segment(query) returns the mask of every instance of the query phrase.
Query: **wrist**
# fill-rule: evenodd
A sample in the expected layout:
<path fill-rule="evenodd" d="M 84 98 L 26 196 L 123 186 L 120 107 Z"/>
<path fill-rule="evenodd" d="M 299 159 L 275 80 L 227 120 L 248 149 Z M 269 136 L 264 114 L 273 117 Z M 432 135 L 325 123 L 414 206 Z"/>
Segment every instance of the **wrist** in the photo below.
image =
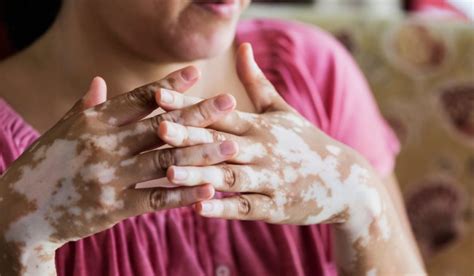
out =
<path fill-rule="evenodd" d="M 350 192 L 351 200 L 348 201 L 348 206 L 349 214 L 345 222 L 338 225 L 338 228 L 351 238 L 353 242 L 358 241 L 364 243 L 374 238 L 379 238 L 388 239 L 390 232 L 388 219 L 389 215 L 388 213 L 390 201 L 378 175 L 367 161 L 355 151 L 348 160 L 350 161 L 349 167 L 353 181 L 357 181 L 357 183 L 352 185 L 353 187 Z"/>

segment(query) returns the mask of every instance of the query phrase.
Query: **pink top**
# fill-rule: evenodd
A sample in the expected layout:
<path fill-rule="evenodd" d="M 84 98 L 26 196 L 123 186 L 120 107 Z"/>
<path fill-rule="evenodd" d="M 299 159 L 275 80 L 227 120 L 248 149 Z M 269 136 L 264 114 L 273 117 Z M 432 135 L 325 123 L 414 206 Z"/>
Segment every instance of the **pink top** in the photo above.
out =
<path fill-rule="evenodd" d="M 57 251 L 56 262 L 59 275 L 281 275 L 336 275 L 336 270 L 332 253 L 330 229 L 328 225 L 299 226 L 281 225 L 272 225 L 260 222 L 229 221 L 217 219 L 207 219 L 195 214 L 192 208 L 182 208 L 153 213 L 128 219 L 105 231 L 82 240 L 68 243 Z M 253 44 L 257 61 L 266 74 L 286 100 L 311 122 L 336 139 L 354 148 L 366 157 L 381 174 L 386 175 L 392 171 L 399 143 L 382 118 L 379 112 L 365 80 L 350 56 L 333 38 L 321 31 L 301 24 L 269 20 L 255 20 L 241 23 L 237 35 L 238 42 L 249 42 Z M 0 173 L 39 135 L 0 99 Z"/>

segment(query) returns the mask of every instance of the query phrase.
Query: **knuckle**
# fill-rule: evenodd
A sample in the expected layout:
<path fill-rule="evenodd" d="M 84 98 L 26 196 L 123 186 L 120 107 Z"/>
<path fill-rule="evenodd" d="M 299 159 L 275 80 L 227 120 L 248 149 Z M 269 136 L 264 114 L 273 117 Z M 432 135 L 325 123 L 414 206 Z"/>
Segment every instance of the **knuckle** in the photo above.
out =
<path fill-rule="evenodd" d="M 238 197 L 238 211 L 239 215 L 247 216 L 251 213 L 252 209 L 250 200 L 246 197 L 242 195 Z"/>
<path fill-rule="evenodd" d="M 209 130 L 212 136 L 212 140 L 215 142 L 222 142 L 226 140 L 226 137 L 221 133 L 217 131 L 213 130 Z"/>
<path fill-rule="evenodd" d="M 152 210 L 160 210 L 165 208 L 166 206 L 166 193 L 162 190 L 154 190 L 149 193 L 148 204 L 149 209 Z"/>
<path fill-rule="evenodd" d="M 157 151 L 154 156 L 153 161 L 154 159 L 154 164 L 157 169 L 165 170 L 169 168 L 170 166 L 175 164 L 175 158 L 173 152 L 169 149 L 162 149 L 164 150 Z"/>
<path fill-rule="evenodd" d="M 224 176 L 224 182 L 227 187 L 232 188 L 235 186 L 236 182 L 236 177 L 234 171 L 228 166 L 223 166 L 222 168 Z"/>
<path fill-rule="evenodd" d="M 176 111 L 164 113 L 157 116 L 155 117 L 157 117 L 158 125 L 163 121 L 166 121 L 175 123 L 179 123 L 179 121 L 177 117 L 180 117 L 181 115 L 181 111 L 177 110 Z"/>
<path fill-rule="evenodd" d="M 197 115 L 199 119 L 203 124 L 207 122 L 212 116 L 212 113 L 209 108 L 207 104 L 201 103 L 203 104 L 198 104 L 196 109 Z"/>
<path fill-rule="evenodd" d="M 164 120 L 163 116 L 159 115 L 157 116 L 155 116 L 148 119 L 151 129 L 155 130 L 155 131 L 159 129 L 160 123 L 164 121 Z"/>

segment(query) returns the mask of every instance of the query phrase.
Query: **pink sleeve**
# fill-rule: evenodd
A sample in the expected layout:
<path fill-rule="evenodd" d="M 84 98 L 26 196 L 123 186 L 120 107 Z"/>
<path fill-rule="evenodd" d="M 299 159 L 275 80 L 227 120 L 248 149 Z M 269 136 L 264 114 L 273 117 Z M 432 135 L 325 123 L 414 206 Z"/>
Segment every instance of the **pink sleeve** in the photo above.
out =
<path fill-rule="evenodd" d="M 0 99 L 0 175 L 5 171 L 8 166 L 22 154 L 25 149 L 37 139 L 38 133 L 33 128 L 23 121 L 23 119 L 16 113 L 10 107 L 1 97 Z"/>
<path fill-rule="evenodd" d="M 307 63 L 320 94 L 327 113 L 329 123 L 325 131 L 334 138 L 358 151 L 367 159 L 382 176 L 386 176 L 393 172 L 396 156 L 399 151 L 400 146 L 397 138 L 382 116 L 380 112 L 365 78 L 348 52 L 333 38 L 320 30 L 304 26 L 302 32 L 305 39 L 305 52 Z"/>

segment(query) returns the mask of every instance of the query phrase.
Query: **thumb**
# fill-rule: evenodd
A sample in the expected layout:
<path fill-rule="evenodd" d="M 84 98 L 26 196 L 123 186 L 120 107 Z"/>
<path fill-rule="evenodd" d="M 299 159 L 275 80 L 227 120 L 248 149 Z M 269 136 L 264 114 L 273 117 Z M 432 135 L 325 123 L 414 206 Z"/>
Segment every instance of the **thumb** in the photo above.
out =
<path fill-rule="evenodd" d="M 107 88 L 106 83 L 104 79 L 100 77 L 95 77 L 92 81 L 90 85 L 88 90 L 82 98 L 76 102 L 74 106 L 69 110 L 63 118 L 63 120 L 68 118 L 73 115 L 84 110 L 105 102 L 107 98 Z"/>
<path fill-rule="evenodd" d="M 271 83 L 266 77 L 255 61 L 252 48 L 249 43 L 243 43 L 239 48 L 237 54 L 237 71 L 239 78 L 247 92 L 249 97 L 255 106 L 258 113 L 263 113 L 269 111 L 290 111 L 291 109 L 281 97 Z"/>
<path fill-rule="evenodd" d="M 100 104 L 106 101 L 107 99 L 107 87 L 106 83 L 104 79 L 100 77 L 95 77 L 92 81 L 88 90 L 82 99 L 82 110 L 84 110 Z"/>

